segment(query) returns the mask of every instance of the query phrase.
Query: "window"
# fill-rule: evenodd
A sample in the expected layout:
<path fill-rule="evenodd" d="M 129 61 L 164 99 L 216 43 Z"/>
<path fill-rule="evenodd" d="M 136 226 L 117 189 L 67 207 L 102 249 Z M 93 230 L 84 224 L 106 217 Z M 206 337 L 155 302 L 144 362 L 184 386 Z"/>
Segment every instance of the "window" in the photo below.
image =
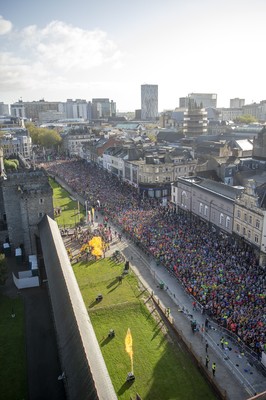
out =
<path fill-rule="evenodd" d="M 199 205 L 199 213 L 202 214 L 203 210 L 203 205 L 201 202 Z"/>
<path fill-rule="evenodd" d="M 224 216 L 221 212 L 220 217 L 220 224 L 223 225 L 224 225 Z"/>
<path fill-rule="evenodd" d="M 247 228 L 243 227 L 243 234 L 245 237 L 246 233 L 246 229 Z"/>
<path fill-rule="evenodd" d="M 240 225 L 238 224 L 237 223 L 236 228 L 237 232 L 240 232 Z"/>
<path fill-rule="evenodd" d="M 181 194 L 181 206 L 185 207 L 185 208 L 187 207 L 187 203 L 188 197 L 187 199 L 187 194 L 184 190 Z"/>
<path fill-rule="evenodd" d="M 239 209 L 237 211 L 237 217 L 240 218 L 241 218 L 241 213 Z"/>
<path fill-rule="evenodd" d="M 258 236 L 259 235 L 255 234 L 255 239 L 254 237 L 255 243 L 257 243 L 259 242 Z"/>
<path fill-rule="evenodd" d="M 259 230 L 260 226 L 260 222 L 257 218 L 256 223 L 256 228 L 258 228 Z"/>
<path fill-rule="evenodd" d="M 44 203 L 44 199 L 42 198 L 39 199 L 39 204 L 43 204 Z"/>
<path fill-rule="evenodd" d="M 41 212 L 39 212 L 38 216 L 39 214 L 39 218 L 43 217 L 44 214 Z"/>
<path fill-rule="evenodd" d="M 230 226 L 230 218 L 228 215 L 226 218 L 226 228 L 229 228 Z"/>
<path fill-rule="evenodd" d="M 208 212 L 208 206 L 205 205 L 204 210 L 204 215 L 207 216 Z"/>
<path fill-rule="evenodd" d="M 247 215 L 248 214 L 244 213 L 244 221 L 247 222 Z"/>
<path fill-rule="evenodd" d="M 251 232 L 252 231 L 248 230 L 248 235 L 247 235 L 250 240 L 251 237 Z"/>
<path fill-rule="evenodd" d="M 249 216 L 249 223 L 252 224 L 252 216 Z"/>

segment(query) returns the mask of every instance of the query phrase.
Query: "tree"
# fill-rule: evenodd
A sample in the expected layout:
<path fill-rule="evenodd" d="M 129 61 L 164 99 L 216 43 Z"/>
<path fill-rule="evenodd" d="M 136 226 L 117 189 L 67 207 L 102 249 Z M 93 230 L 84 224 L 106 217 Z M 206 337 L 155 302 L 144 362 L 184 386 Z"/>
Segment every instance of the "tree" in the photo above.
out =
<path fill-rule="evenodd" d="M 257 122 L 257 119 L 253 116 L 248 114 L 244 114 L 244 115 L 239 116 L 235 118 L 235 122 L 239 123 L 248 124 L 252 123 Z"/>
<path fill-rule="evenodd" d="M 4 167 L 6 171 L 12 171 L 17 170 L 19 165 L 19 161 L 16 159 L 5 159 L 4 162 Z"/>
<path fill-rule="evenodd" d="M 25 125 L 32 139 L 32 143 L 46 148 L 50 148 L 58 145 L 61 143 L 62 139 L 58 132 L 54 129 L 42 128 L 36 127 L 34 124 L 30 123 Z"/>
<path fill-rule="evenodd" d="M 6 281 L 8 276 L 8 272 L 6 259 L 4 254 L 2 253 L 0 253 L 0 285 L 4 285 Z"/>

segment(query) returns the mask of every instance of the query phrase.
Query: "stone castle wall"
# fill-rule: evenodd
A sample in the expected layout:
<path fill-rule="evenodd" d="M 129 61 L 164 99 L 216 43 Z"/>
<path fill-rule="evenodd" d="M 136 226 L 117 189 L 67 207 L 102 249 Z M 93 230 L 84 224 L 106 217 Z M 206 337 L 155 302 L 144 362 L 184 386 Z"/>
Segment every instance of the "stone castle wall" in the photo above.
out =
<path fill-rule="evenodd" d="M 26 256 L 27 255 L 36 253 L 36 236 L 38 236 L 38 231 L 37 224 L 41 221 L 42 217 L 46 214 L 53 218 L 52 188 L 50 187 L 47 174 L 41 170 L 10 174 L 6 180 L 2 181 L 2 186 L 3 200 L 8 228 L 8 234 L 12 250 L 23 244 Z"/>

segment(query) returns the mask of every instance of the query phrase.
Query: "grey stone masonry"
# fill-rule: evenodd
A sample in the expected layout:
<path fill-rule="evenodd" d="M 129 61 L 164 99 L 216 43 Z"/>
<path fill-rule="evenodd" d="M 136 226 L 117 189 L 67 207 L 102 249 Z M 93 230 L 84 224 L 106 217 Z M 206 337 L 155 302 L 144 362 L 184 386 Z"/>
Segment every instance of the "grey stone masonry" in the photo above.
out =
<path fill-rule="evenodd" d="M 36 238 L 38 235 L 38 230 L 37 225 L 46 213 L 50 218 L 54 218 L 52 194 L 52 189 L 49 183 L 48 176 L 44 170 L 31 170 L 24 172 L 19 172 L 8 175 L 6 180 L 2 180 L 2 189 L 4 206 L 8 230 L 8 235 L 12 250 L 21 245 L 24 245 L 25 255 L 36 254 Z"/>

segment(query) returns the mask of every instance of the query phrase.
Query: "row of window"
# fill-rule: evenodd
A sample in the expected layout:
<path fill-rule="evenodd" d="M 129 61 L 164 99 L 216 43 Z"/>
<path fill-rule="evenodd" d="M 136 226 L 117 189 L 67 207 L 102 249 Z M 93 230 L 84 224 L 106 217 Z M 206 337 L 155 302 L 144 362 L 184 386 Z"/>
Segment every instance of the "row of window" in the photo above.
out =
<path fill-rule="evenodd" d="M 228 228 L 230 227 L 231 218 L 228 216 L 225 217 L 223 213 L 220 213 L 219 216 L 219 224 Z M 205 206 L 201 203 L 199 203 L 199 214 L 203 214 L 204 216 L 208 216 L 208 212 L 209 208 L 206 204 Z M 213 223 L 215 218 L 215 213 L 213 211 Z"/>
<path fill-rule="evenodd" d="M 242 227 L 242 234 L 243 236 L 249 238 L 247 239 L 252 239 L 252 235 L 250 230 L 248 229 L 245 228 L 247 227 Z M 256 233 L 254 236 L 254 241 L 255 243 L 259 243 L 259 237 Z M 237 224 L 236 226 L 236 230 L 240 235 L 241 233 L 241 229 L 239 224 Z"/>
<path fill-rule="evenodd" d="M 250 224 L 251 226 L 253 223 L 253 216 L 251 215 L 246 214 L 248 213 L 244 213 L 243 216 L 243 218 L 245 222 Z M 255 223 L 255 227 L 259 229 L 260 229 L 260 220 L 258 219 L 256 219 Z M 240 220 L 241 218 L 241 210 L 238 209 L 237 212 L 237 216 Z"/>

